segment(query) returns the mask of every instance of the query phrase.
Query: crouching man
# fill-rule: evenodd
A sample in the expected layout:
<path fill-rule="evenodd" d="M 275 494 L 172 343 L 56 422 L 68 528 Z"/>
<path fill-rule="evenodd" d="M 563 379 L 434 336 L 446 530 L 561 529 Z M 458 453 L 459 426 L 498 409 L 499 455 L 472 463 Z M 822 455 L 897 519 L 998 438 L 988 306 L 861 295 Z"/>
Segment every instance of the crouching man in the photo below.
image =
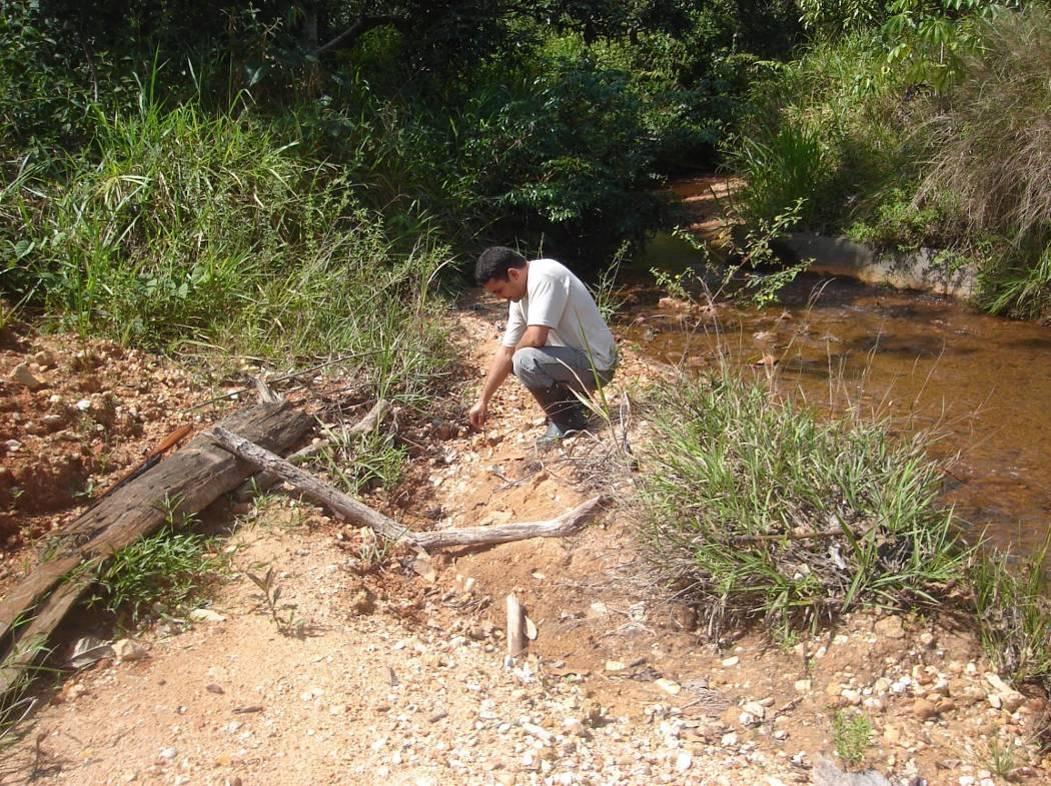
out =
<path fill-rule="evenodd" d="M 513 249 L 492 246 L 481 254 L 476 264 L 476 279 L 487 291 L 510 302 L 507 326 L 499 348 L 493 358 L 477 402 L 469 411 L 469 422 L 478 429 L 486 422 L 490 399 L 512 371 L 533 396 L 547 416 L 548 428 L 540 443 L 551 443 L 587 426 L 586 412 L 576 394 L 587 395 L 611 380 L 616 363 L 616 348 L 613 337 L 588 289 L 567 267 L 552 259 L 527 260 Z"/>

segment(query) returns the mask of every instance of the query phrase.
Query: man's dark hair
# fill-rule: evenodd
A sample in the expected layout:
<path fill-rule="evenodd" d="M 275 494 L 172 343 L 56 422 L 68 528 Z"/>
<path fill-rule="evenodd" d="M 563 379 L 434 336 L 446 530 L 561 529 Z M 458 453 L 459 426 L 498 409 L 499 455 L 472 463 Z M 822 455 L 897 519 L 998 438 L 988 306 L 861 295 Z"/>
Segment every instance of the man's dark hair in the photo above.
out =
<path fill-rule="evenodd" d="M 513 268 L 523 268 L 526 264 L 526 258 L 512 249 L 501 246 L 494 246 L 483 251 L 476 262 L 475 276 L 477 284 L 482 285 L 491 280 L 507 281 L 508 277 L 508 269 Z"/>

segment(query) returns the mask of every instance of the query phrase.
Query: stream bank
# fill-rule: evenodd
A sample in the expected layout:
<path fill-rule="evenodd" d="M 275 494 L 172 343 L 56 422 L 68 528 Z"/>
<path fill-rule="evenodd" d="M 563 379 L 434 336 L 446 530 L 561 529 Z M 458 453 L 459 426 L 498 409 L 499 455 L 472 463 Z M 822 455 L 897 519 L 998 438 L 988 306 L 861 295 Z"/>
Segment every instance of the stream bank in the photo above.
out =
<path fill-rule="evenodd" d="M 435 555 L 433 576 L 413 571 L 411 555 L 397 550 L 377 560 L 374 542 L 312 507 L 275 495 L 235 511 L 236 532 L 224 545 L 233 566 L 198 622 L 168 618 L 139 633 L 140 656 L 100 662 L 42 693 L 33 731 L 5 759 L 4 782 L 218 784 L 390 783 L 395 784 L 676 784 L 734 786 L 820 784 L 825 760 L 839 771 L 873 766 L 896 786 L 991 786 L 1013 779 L 1037 783 L 1051 765 L 1035 744 L 1048 706 L 1044 698 L 1018 692 L 999 681 L 970 633 L 912 614 L 855 614 L 830 632 L 777 647 L 760 628 L 712 642 L 690 611 L 653 584 L 635 549 L 634 520 L 617 511 L 569 539 L 529 541 Z M 560 451 L 537 453 L 532 441 L 541 429 L 525 393 L 510 385 L 496 397 L 488 431 L 470 435 L 450 411 L 410 436 L 422 446 L 399 489 L 369 497 L 369 503 L 420 529 L 548 518 L 619 478 L 599 471 L 610 440 L 573 440 Z M 480 373 L 497 342 L 504 306 L 483 301 L 456 314 L 466 363 Z M 503 598 L 514 591 L 537 627 L 526 656 L 511 669 L 504 667 Z M 301 640 L 281 634 L 246 572 L 263 573 L 269 565 L 307 633 Z M 664 366 L 634 353 L 629 342 L 610 396 L 618 404 L 664 374 Z M 866 717 L 869 739 L 844 760 L 836 718 Z"/>

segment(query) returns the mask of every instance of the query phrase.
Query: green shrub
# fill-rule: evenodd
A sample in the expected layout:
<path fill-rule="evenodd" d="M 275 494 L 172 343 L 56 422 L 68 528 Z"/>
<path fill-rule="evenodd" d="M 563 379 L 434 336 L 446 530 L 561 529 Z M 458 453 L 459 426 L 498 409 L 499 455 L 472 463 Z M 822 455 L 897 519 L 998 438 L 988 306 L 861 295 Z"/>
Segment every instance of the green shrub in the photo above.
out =
<path fill-rule="evenodd" d="M 748 185 L 736 209 L 748 222 L 779 214 L 801 198 L 807 200 L 801 223 L 809 229 L 836 232 L 866 217 L 885 192 L 914 182 L 919 155 L 904 130 L 909 109 L 897 96 L 898 87 L 882 71 L 880 40 L 871 34 L 857 34 L 832 42 L 819 42 L 806 51 L 800 59 L 786 64 L 770 65 L 755 80 L 750 95 L 751 109 L 742 122 L 740 132 L 727 147 L 728 166 L 743 174 Z"/>
<path fill-rule="evenodd" d="M 851 766 L 858 766 L 863 760 L 867 749 L 871 743 L 873 732 L 871 721 L 864 714 L 841 711 L 837 711 L 832 718 L 833 742 L 836 753 L 845 763 Z"/>
<path fill-rule="evenodd" d="M 644 544 L 654 566 L 687 597 L 699 605 L 716 631 L 725 618 L 738 621 L 760 618 L 780 632 L 826 619 L 864 603 L 895 604 L 933 601 L 939 588 L 962 575 L 966 552 L 958 546 L 949 514 L 936 508 L 940 474 L 923 453 L 921 443 L 895 444 L 880 424 L 848 419 L 823 421 L 804 408 L 774 398 L 766 387 L 727 372 L 710 378 L 686 379 L 655 394 L 652 418 L 653 437 L 643 461 Z"/>

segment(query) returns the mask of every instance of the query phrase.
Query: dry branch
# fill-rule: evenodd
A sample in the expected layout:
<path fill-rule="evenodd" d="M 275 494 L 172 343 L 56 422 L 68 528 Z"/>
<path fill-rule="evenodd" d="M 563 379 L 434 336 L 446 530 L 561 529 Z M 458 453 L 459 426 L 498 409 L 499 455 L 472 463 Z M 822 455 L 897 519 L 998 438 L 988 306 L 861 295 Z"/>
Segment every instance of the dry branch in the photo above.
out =
<path fill-rule="evenodd" d="M 345 441 L 373 430 L 382 420 L 389 410 L 389 404 L 386 399 L 380 398 L 359 422 L 337 432 L 337 436 Z M 239 501 L 247 501 L 257 494 L 267 491 L 282 480 L 279 476 L 267 471 L 263 471 L 248 480 L 236 493 L 235 498 Z M 289 455 L 286 460 L 293 463 L 299 463 L 319 453 L 332 442 L 332 437 L 325 437 Z"/>
<path fill-rule="evenodd" d="M 597 515 L 607 500 L 600 496 L 591 499 L 557 518 L 545 521 L 437 532 L 414 532 L 392 519 L 325 483 L 287 461 L 244 438 L 220 426 L 215 426 L 211 433 L 219 444 L 264 471 L 275 475 L 290 485 L 306 499 L 323 506 L 355 526 L 366 526 L 388 540 L 404 540 L 425 549 L 459 546 L 489 545 L 538 537 L 561 537 L 573 533 Z"/>
<path fill-rule="evenodd" d="M 512 593 L 506 597 L 506 625 L 507 653 L 509 657 L 514 658 L 521 654 L 525 650 L 524 620 L 524 612 L 516 595 Z"/>

